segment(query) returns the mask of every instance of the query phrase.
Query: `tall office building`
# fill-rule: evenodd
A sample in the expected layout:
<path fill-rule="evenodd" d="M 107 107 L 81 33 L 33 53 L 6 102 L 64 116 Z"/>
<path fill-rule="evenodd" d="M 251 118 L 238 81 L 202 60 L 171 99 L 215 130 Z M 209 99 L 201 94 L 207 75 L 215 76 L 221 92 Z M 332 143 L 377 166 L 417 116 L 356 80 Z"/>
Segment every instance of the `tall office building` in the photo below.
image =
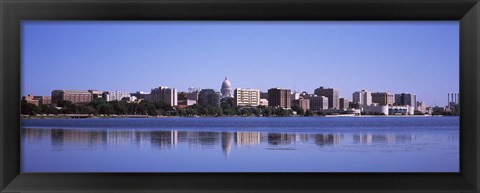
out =
<path fill-rule="evenodd" d="M 162 87 L 162 86 L 157 88 L 151 89 L 149 100 L 155 102 L 163 102 L 171 106 L 177 106 L 178 102 L 178 98 L 177 91 L 175 88 Z"/>
<path fill-rule="evenodd" d="M 290 89 L 272 88 L 268 90 L 268 105 L 274 107 L 279 107 L 289 109 L 291 108 L 291 93 Z"/>
<path fill-rule="evenodd" d="M 375 92 L 377 93 L 372 93 L 372 102 L 374 103 L 378 103 L 380 105 L 393 105 L 394 101 L 394 95 L 388 92 Z"/>
<path fill-rule="evenodd" d="M 218 92 L 212 89 L 203 89 L 198 92 L 198 104 L 204 105 L 208 105 L 215 106 L 219 107 L 222 95 Z"/>
<path fill-rule="evenodd" d="M 300 107 L 304 110 L 305 110 L 305 111 L 310 109 L 310 99 L 302 98 L 300 98 L 296 100 L 293 100 L 293 104 L 294 104 Z"/>
<path fill-rule="evenodd" d="M 312 95 L 304 95 L 304 98 L 309 99 L 310 110 L 315 110 L 313 111 L 321 110 L 325 110 L 329 108 L 328 104 L 329 102 L 329 98 L 324 96 Z"/>
<path fill-rule="evenodd" d="M 237 106 L 259 106 L 260 104 L 260 92 L 258 89 L 238 88 L 234 90 L 234 99 L 235 97 L 234 104 Z"/>
<path fill-rule="evenodd" d="M 362 90 L 360 91 L 354 92 L 352 98 L 352 103 L 357 104 L 361 106 L 370 106 L 372 103 L 372 97 L 371 92 L 370 92 L 366 90 Z"/>
<path fill-rule="evenodd" d="M 320 87 L 316 89 L 315 88 L 314 93 L 315 95 L 328 97 L 328 108 L 333 109 L 339 109 L 339 91 L 335 89 L 331 88 L 328 88 Z"/>
<path fill-rule="evenodd" d="M 400 94 L 395 94 L 395 104 L 397 105 L 408 106 L 416 108 L 416 95 L 414 94 L 406 93 L 402 93 Z"/>
<path fill-rule="evenodd" d="M 230 97 L 232 97 L 232 93 L 231 95 L 232 90 L 230 81 L 229 81 L 226 76 L 225 79 L 222 83 L 221 91 L 222 95 L 223 98 Z"/>
<path fill-rule="evenodd" d="M 349 107 L 350 100 L 348 99 L 343 98 L 339 98 L 339 107 L 340 105 L 339 109 L 344 110 L 348 109 Z"/>

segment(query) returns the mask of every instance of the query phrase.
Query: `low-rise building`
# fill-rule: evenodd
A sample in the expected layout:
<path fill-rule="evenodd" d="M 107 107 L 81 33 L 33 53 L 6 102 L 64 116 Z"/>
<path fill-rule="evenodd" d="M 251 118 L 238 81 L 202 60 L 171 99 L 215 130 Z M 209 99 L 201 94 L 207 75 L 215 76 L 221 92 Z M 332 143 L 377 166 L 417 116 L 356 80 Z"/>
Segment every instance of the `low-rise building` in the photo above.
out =
<path fill-rule="evenodd" d="M 37 100 L 38 100 L 39 105 L 50 105 L 51 103 L 51 96 L 34 96 L 34 99 Z"/>
<path fill-rule="evenodd" d="M 388 105 L 383 105 L 373 104 L 369 106 L 366 106 L 362 107 L 362 112 L 367 115 L 388 115 L 389 113 L 389 109 Z"/>
<path fill-rule="evenodd" d="M 136 97 L 138 101 L 139 100 L 146 100 L 146 96 L 150 93 L 146 93 L 142 91 L 138 91 L 134 93 L 130 93 L 130 95 Z"/>
<path fill-rule="evenodd" d="M 260 101 L 259 107 L 260 106 L 268 106 L 268 100 L 266 99 L 261 98 Z"/>
<path fill-rule="evenodd" d="M 102 98 L 102 91 L 94 90 L 53 90 L 52 92 L 51 99 L 51 103 L 57 104 L 60 101 L 69 101 L 75 104 L 76 103 L 86 103 L 90 102 L 95 99 L 100 98 Z"/>
<path fill-rule="evenodd" d="M 389 106 L 389 115 L 414 115 L 414 107 L 408 106 L 409 105 L 405 106 Z"/>
<path fill-rule="evenodd" d="M 107 102 L 110 101 L 120 101 L 124 99 L 125 98 L 130 98 L 131 96 L 131 94 L 127 92 L 119 91 L 106 91 L 104 92 L 103 92 L 102 96 Z"/>
<path fill-rule="evenodd" d="M 22 97 L 22 100 L 26 102 L 26 103 L 33 104 L 38 106 L 39 104 L 39 100 L 35 99 L 33 95 L 29 94 L 26 96 Z"/>
<path fill-rule="evenodd" d="M 420 112 L 424 114 L 427 112 L 426 107 L 426 106 L 425 102 L 421 101 L 418 101 L 416 102 L 417 106 L 416 104 L 416 108 L 415 110 Z"/>

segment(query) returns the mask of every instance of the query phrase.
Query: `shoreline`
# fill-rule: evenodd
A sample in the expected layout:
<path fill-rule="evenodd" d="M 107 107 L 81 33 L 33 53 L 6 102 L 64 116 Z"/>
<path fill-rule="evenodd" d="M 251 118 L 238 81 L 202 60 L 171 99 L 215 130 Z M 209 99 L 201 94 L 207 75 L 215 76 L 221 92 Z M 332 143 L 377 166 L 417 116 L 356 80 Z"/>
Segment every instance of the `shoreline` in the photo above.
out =
<path fill-rule="evenodd" d="M 21 115 L 20 118 L 23 119 L 104 119 L 109 118 L 116 119 L 135 118 L 139 119 L 152 118 L 290 118 L 306 117 L 325 118 L 352 117 L 359 118 L 384 117 L 390 117 L 394 118 L 399 117 L 406 118 L 411 117 L 409 118 L 416 117 L 459 117 L 458 115 L 454 116 L 434 115 L 361 115 L 343 114 L 337 115 L 315 116 L 295 116 L 297 115 L 289 116 L 159 116 L 137 115 L 119 115 L 109 116 L 105 115 L 105 116 L 86 115 L 80 114 L 81 115 L 71 114 L 65 115 L 37 115 L 33 116 L 27 115 Z"/>

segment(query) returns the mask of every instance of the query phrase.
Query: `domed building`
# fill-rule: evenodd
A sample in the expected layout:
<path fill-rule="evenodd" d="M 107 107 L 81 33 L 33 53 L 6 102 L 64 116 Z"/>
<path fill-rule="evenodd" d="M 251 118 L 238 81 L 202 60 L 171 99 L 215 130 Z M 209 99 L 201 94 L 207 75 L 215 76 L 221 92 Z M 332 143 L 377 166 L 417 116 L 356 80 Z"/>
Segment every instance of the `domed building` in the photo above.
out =
<path fill-rule="evenodd" d="M 232 93 L 231 84 L 229 80 L 228 80 L 226 76 L 225 79 L 222 83 L 221 91 L 222 95 L 223 98 L 232 97 Z"/>

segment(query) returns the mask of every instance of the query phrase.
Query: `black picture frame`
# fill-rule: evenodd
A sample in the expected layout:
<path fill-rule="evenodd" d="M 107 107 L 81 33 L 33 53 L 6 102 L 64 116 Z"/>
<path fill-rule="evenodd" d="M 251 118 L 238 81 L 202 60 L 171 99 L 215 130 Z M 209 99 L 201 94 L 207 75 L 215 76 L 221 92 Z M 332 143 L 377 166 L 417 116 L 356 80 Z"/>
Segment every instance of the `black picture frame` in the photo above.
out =
<path fill-rule="evenodd" d="M 1 192 L 236 192 L 480 192 L 479 170 L 480 156 L 479 148 L 480 52 L 480 4 L 478 0 L 176 0 L 143 0 L 137 1 L 123 0 L 0 0 L 0 51 L 0 95 L 0 188 Z M 454 173 L 20 173 L 20 71 L 20 24 L 21 20 L 460 20 L 460 93 L 462 97 L 460 123 L 460 173 Z"/>

